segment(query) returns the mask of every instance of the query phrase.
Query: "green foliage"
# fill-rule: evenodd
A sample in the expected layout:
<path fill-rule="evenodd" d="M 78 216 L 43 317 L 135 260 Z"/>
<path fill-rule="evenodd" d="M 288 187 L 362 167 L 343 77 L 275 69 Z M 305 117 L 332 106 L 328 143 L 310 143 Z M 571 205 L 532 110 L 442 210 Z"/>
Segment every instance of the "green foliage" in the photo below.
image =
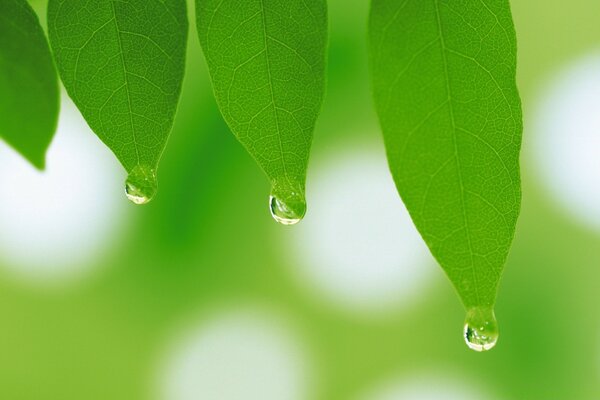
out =
<path fill-rule="evenodd" d="M 146 187 L 154 178 L 154 173 L 171 130 L 180 94 L 185 64 L 185 54 L 188 29 L 185 0 L 144 0 L 114 1 L 50 0 L 48 10 L 49 35 L 61 77 L 68 92 L 92 129 L 114 153 L 129 173 L 134 172 L 128 186 L 129 192 L 135 192 L 139 203 L 150 200 L 155 191 L 155 182 L 151 182 L 152 190 L 142 195 L 136 192 L 140 186 Z M 148 171 L 147 175 L 140 179 L 139 170 Z"/>
<path fill-rule="evenodd" d="M 390 167 L 397 187 L 420 233 L 456 288 L 467 308 L 480 307 L 491 308 L 495 302 L 497 287 L 514 234 L 520 207 L 519 157 L 522 128 L 521 105 L 515 82 L 516 60 L 516 40 L 508 0 L 373 0 L 369 29 L 370 53 L 376 106 L 384 135 Z"/>
<path fill-rule="evenodd" d="M 325 58 L 327 33 L 327 14 L 325 0 L 198 0 L 196 12 L 199 37 L 208 63 L 219 108 L 232 131 L 268 176 L 273 186 L 272 213 L 277 220 L 284 223 L 295 223 L 305 214 L 305 184 L 307 167 L 315 123 L 319 112 L 324 91 Z"/>
<path fill-rule="evenodd" d="M 516 86 L 516 41 L 508 0 L 373 0 L 369 26 L 370 55 L 375 101 L 395 183 L 420 233 L 458 291 L 469 312 L 465 332 L 469 346 L 482 351 L 492 347 L 498 337 L 493 307 L 502 270 L 513 238 L 521 201 L 519 163 L 522 126 L 521 106 Z M 324 0 L 196 0 L 197 32 L 207 60 L 218 105 L 231 130 L 267 175 L 272 185 L 270 210 L 277 222 L 294 224 L 304 216 L 306 175 L 311 143 L 324 92 L 327 34 L 327 8 Z M 183 80 L 188 26 L 185 0 L 139 0 L 117 1 L 49 0 L 48 15 L 50 41 L 61 78 L 68 92 L 95 133 L 110 148 L 129 173 L 126 189 L 129 199 L 138 204 L 147 203 L 157 191 L 156 170 L 173 124 Z M 34 13 L 24 0 L 3 0 L 0 5 L 0 135 L 38 167 L 43 168 L 44 154 L 55 128 L 58 103 L 56 75 L 44 35 Z"/>
<path fill-rule="evenodd" d="M 1 0 L 0 5 L 0 136 L 39 169 L 44 169 L 46 151 L 55 132 L 59 107 L 59 97 L 57 76 L 45 35 L 34 12 L 25 0 Z"/>

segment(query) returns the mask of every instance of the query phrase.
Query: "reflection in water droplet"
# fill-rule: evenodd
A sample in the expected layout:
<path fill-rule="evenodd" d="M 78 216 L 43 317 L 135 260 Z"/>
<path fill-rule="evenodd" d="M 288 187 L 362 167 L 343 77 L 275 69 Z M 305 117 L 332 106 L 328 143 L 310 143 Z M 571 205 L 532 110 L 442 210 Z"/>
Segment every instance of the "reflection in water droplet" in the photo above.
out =
<path fill-rule="evenodd" d="M 293 225 L 299 222 L 302 218 L 302 216 L 299 216 L 285 204 L 285 203 L 274 196 L 270 196 L 270 209 L 272 217 L 279 223 L 285 225 Z"/>
<path fill-rule="evenodd" d="M 480 352 L 486 351 L 491 349 L 496 345 L 499 335 L 497 322 L 492 307 L 475 307 L 468 310 L 464 328 L 464 336 L 466 344 L 471 349 Z"/>
<path fill-rule="evenodd" d="M 125 186 L 127 198 L 135 204 L 145 204 L 152 200 L 158 189 L 155 170 L 147 166 L 137 165 L 128 175 Z"/>
<path fill-rule="evenodd" d="M 299 222 L 304 217 L 306 210 L 306 202 L 303 193 L 305 191 L 288 184 L 284 185 L 279 183 L 274 183 L 269 201 L 269 207 L 272 217 L 279 223 L 286 225 L 293 225 Z"/>

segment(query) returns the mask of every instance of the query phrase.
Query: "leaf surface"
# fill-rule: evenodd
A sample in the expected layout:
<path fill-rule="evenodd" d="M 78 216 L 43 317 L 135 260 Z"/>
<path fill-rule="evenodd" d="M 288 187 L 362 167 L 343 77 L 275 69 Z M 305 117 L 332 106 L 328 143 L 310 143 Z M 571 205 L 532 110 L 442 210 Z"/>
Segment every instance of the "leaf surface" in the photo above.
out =
<path fill-rule="evenodd" d="M 521 105 L 515 81 L 516 67 L 516 40 L 508 0 L 373 0 L 369 26 L 370 58 L 376 107 L 384 135 L 390 168 L 399 192 L 424 240 L 456 288 L 466 307 L 491 309 L 494 305 L 499 281 L 513 238 L 521 200 L 519 162 L 522 127 Z"/>
<path fill-rule="evenodd" d="M 1 0 L 0 5 L 0 136 L 39 169 L 44 169 L 45 154 L 55 132 L 59 108 L 59 96 L 57 75 L 51 56 L 46 37 L 35 13 L 26 0 Z"/>
<path fill-rule="evenodd" d="M 155 172 L 172 127 L 183 81 L 188 26 L 185 0 L 131 0 L 125 1 L 49 0 L 48 16 L 50 40 L 61 77 L 69 94 L 92 129 L 113 152 L 129 173 L 127 190 L 130 199 L 137 203 L 143 203 L 151 199 L 156 189 Z"/>
<path fill-rule="evenodd" d="M 271 203 L 275 219 L 279 210 L 282 223 L 294 223 L 305 214 L 304 200 L 306 172 L 315 123 L 320 110 L 324 89 L 325 59 L 327 32 L 327 16 L 325 0 L 197 0 L 196 7 L 198 33 L 210 71 L 217 101 L 224 118 L 235 135 L 264 171 L 273 185 L 272 198 L 281 203 Z"/>

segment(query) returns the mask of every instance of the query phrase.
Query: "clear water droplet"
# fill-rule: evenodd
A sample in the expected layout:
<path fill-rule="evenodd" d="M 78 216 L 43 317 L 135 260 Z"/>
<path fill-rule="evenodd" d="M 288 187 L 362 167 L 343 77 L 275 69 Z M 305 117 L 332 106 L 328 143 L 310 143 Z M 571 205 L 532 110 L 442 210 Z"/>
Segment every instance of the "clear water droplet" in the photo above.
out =
<path fill-rule="evenodd" d="M 465 322 L 464 333 L 465 342 L 470 349 L 480 352 L 491 350 L 496 345 L 499 335 L 497 322 L 492 307 L 476 307 L 468 310 Z"/>
<path fill-rule="evenodd" d="M 279 223 L 285 225 L 293 225 L 301 221 L 305 214 L 306 210 L 306 203 L 304 197 L 303 192 L 298 189 L 293 188 L 291 185 L 286 185 L 274 184 L 269 201 L 269 207 L 272 217 Z"/>
<path fill-rule="evenodd" d="M 286 225 L 293 225 L 299 222 L 302 218 L 302 216 L 299 216 L 292 210 L 282 201 L 276 197 L 271 195 L 269 200 L 270 204 L 270 209 L 272 217 L 279 223 Z"/>
<path fill-rule="evenodd" d="M 155 170 L 149 167 L 141 165 L 138 165 L 132 169 L 127 178 L 125 188 L 127 198 L 132 202 L 139 205 L 148 203 L 152 200 L 156 193 L 158 188 Z"/>

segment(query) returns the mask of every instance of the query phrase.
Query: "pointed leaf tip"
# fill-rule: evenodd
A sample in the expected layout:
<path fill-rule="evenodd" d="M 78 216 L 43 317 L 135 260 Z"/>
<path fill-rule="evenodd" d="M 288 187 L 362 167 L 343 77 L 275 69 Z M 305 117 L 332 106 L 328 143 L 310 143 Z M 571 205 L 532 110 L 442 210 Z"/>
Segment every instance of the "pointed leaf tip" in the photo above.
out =
<path fill-rule="evenodd" d="M 273 1 L 255 0 L 197 0 L 196 10 L 198 34 L 209 68 L 218 105 L 225 120 L 234 134 L 256 161 L 272 182 L 290 181 L 304 184 L 315 123 L 320 110 L 324 90 L 325 60 L 327 32 L 327 12 L 325 0 L 277 0 Z M 282 221 L 297 221 L 305 213 L 295 200 L 276 195 L 270 205 L 274 218 L 279 214 L 289 214 L 284 208 L 296 216 Z"/>
<path fill-rule="evenodd" d="M 155 170 L 167 142 L 173 123 L 180 95 L 184 71 L 188 28 L 186 0 L 140 0 L 118 1 L 50 0 L 48 8 L 49 34 L 59 72 L 67 91 L 94 132 L 112 151 L 129 173 L 135 173 L 134 168 L 140 164 Z"/>
<path fill-rule="evenodd" d="M 500 278 L 513 238 L 521 200 L 519 162 L 522 128 L 521 105 L 516 85 L 516 39 L 508 0 L 457 1 L 443 0 L 373 0 L 369 24 L 370 61 L 376 107 L 384 136 L 390 168 L 399 192 L 415 224 L 431 251 L 451 280 L 466 307 L 493 306 Z"/>

